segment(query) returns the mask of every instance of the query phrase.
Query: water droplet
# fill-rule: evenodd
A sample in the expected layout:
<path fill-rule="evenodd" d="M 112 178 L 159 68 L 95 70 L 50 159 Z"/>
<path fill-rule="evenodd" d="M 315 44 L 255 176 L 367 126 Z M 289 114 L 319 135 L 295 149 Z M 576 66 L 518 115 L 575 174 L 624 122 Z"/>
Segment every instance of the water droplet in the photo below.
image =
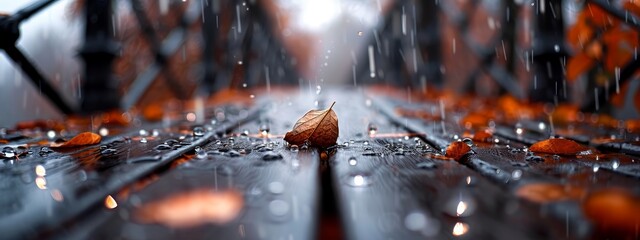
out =
<path fill-rule="evenodd" d="M 3 148 L 2 152 L 5 158 L 11 158 L 15 157 L 15 152 L 14 148 L 8 146 Z"/>
<path fill-rule="evenodd" d="M 541 130 L 545 130 L 546 128 L 546 124 L 544 122 L 540 122 L 538 125 L 538 129 Z"/>
<path fill-rule="evenodd" d="M 52 130 L 48 130 L 50 131 L 47 131 L 47 137 L 50 139 L 52 139 L 56 137 L 56 132 Z"/>
<path fill-rule="evenodd" d="M 269 183 L 268 188 L 269 192 L 270 192 L 273 194 L 280 194 L 284 193 L 285 189 L 285 187 L 283 183 L 278 181 L 274 181 L 274 182 Z"/>
<path fill-rule="evenodd" d="M 39 164 L 35 167 L 35 171 L 36 175 L 40 177 L 44 177 L 46 174 L 46 170 L 44 166 Z"/>
<path fill-rule="evenodd" d="M 512 179 L 515 180 L 519 180 L 521 177 L 523 173 L 521 170 L 517 169 L 513 171 L 512 174 Z"/>
<path fill-rule="evenodd" d="M 469 147 L 473 147 L 474 145 L 473 140 L 469 138 L 463 138 L 462 141 L 463 142 L 469 146 Z"/>
<path fill-rule="evenodd" d="M 147 139 L 143 137 L 143 138 L 140 139 L 140 143 L 146 143 L 149 141 Z"/>
<path fill-rule="evenodd" d="M 349 186 L 356 187 L 364 187 L 368 186 L 372 184 L 372 180 L 369 174 L 365 173 L 354 173 L 356 174 L 352 174 L 348 175 L 345 179 L 345 181 Z"/>
<path fill-rule="evenodd" d="M 455 236 L 459 236 L 463 235 L 467 233 L 469 229 L 469 225 L 465 223 L 459 222 L 457 222 L 454 226 L 452 233 Z"/>
<path fill-rule="evenodd" d="M 440 227 L 440 222 L 437 220 L 428 216 L 424 212 L 420 211 L 413 211 L 406 216 L 404 220 L 404 224 L 407 229 L 411 231 L 415 231 L 420 233 L 424 236 L 429 237 L 434 237 L 438 234 Z"/>
<path fill-rule="evenodd" d="M 204 128 L 200 126 L 196 127 L 194 127 L 193 130 L 193 136 L 196 137 L 200 137 L 204 136 L 205 132 Z"/>
<path fill-rule="evenodd" d="M 600 165 L 599 164 L 595 164 L 594 166 L 593 164 L 593 171 L 594 173 L 599 171 Z"/>
<path fill-rule="evenodd" d="M 230 157 L 237 157 L 241 156 L 241 153 L 235 150 L 231 150 L 227 152 L 226 155 Z M 244 150 L 243 148 L 242 150 Z"/>
<path fill-rule="evenodd" d="M 282 217 L 287 215 L 289 211 L 289 207 L 290 208 L 288 203 L 282 200 L 277 199 L 277 200 L 270 201 L 268 205 L 269 211 L 273 216 L 278 217 Z"/>
<path fill-rule="evenodd" d="M 526 162 L 527 161 L 534 162 L 544 162 L 544 159 L 542 157 L 533 155 L 531 156 L 530 156 L 525 157 Z"/>
<path fill-rule="evenodd" d="M 147 130 L 143 129 L 139 130 L 139 135 L 143 137 L 149 136 L 149 134 Z"/>
<path fill-rule="evenodd" d="M 259 131 L 262 137 L 268 137 L 270 130 L 270 128 L 268 127 L 269 126 L 264 124 L 260 126 Z"/>
<path fill-rule="evenodd" d="M 42 190 L 47 189 L 47 182 L 45 178 L 41 176 L 39 176 L 35 179 L 35 183 L 38 188 Z"/>
<path fill-rule="evenodd" d="M 157 150 L 170 150 L 171 148 L 171 146 L 167 144 L 161 144 L 157 146 L 154 148 Z"/>
<path fill-rule="evenodd" d="M 284 157 L 280 154 L 269 151 L 263 155 L 262 159 L 266 161 L 273 161 L 282 159 Z"/>
<path fill-rule="evenodd" d="M 349 147 L 349 142 L 347 141 L 346 140 L 343 144 L 344 147 Z"/>
<path fill-rule="evenodd" d="M 613 161 L 612 159 L 611 166 L 614 171 L 615 170 L 619 167 L 620 163 L 618 159 L 614 159 Z"/>
<path fill-rule="evenodd" d="M 416 167 L 423 169 L 433 169 L 437 168 L 437 165 L 435 163 L 431 162 L 421 162 L 416 164 Z"/>
<path fill-rule="evenodd" d="M 348 164 L 352 166 L 353 166 L 357 165 L 357 161 L 355 157 L 350 157 L 348 160 Z"/>
<path fill-rule="evenodd" d="M 110 195 L 108 195 L 105 199 L 104 201 L 105 207 L 109 209 L 113 209 L 117 207 L 118 205 L 118 204 L 114 198 Z"/>
<path fill-rule="evenodd" d="M 555 46 L 554 44 L 554 48 L 555 52 L 559 52 L 560 51 L 560 47 L 557 43 Z"/>
<path fill-rule="evenodd" d="M 98 132 L 101 136 L 107 136 L 109 134 L 109 130 L 107 128 L 103 127 L 99 129 Z"/>
<path fill-rule="evenodd" d="M 423 213 L 419 212 L 412 212 L 405 217 L 405 222 L 404 220 L 405 226 L 406 228 L 412 231 L 417 231 L 421 230 L 426 227 L 427 227 L 427 222 L 428 222 L 427 218 Z"/>
<path fill-rule="evenodd" d="M 117 151 L 116 149 L 110 148 L 106 148 L 108 149 L 101 150 L 101 154 L 104 155 L 112 155 L 116 153 Z"/>
<path fill-rule="evenodd" d="M 363 143 L 363 145 L 369 145 L 369 141 L 365 140 Z"/>
<path fill-rule="evenodd" d="M 376 132 L 377 134 L 378 128 L 375 124 L 371 123 L 369 123 L 368 128 L 368 133 L 370 137 L 375 137 Z"/>
<path fill-rule="evenodd" d="M 201 159 L 206 159 L 208 157 L 208 153 L 205 151 L 203 150 L 199 150 L 201 151 L 196 151 L 196 158 Z"/>
<path fill-rule="evenodd" d="M 362 31 L 358 31 L 357 34 L 359 36 L 363 36 L 363 32 Z"/>
<path fill-rule="evenodd" d="M 45 147 L 41 147 L 39 151 L 39 152 L 41 156 L 46 155 L 53 152 L 49 147 L 43 146 Z"/>
<path fill-rule="evenodd" d="M 298 145 L 293 144 L 295 145 L 290 145 L 289 150 L 293 152 L 298 152 L 299 150 L 299 149 Z"/>

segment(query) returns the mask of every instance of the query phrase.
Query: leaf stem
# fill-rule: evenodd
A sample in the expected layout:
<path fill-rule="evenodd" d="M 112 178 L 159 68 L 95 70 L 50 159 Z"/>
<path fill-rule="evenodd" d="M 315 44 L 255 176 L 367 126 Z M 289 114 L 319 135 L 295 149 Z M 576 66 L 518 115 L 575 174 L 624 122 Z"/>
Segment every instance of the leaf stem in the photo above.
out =
<path fill-rule="evenodd" d="M 335 104 L 337 102 L 334 101 L 329 108 L 329 109 L 333 109 L 332 108 Z"/>

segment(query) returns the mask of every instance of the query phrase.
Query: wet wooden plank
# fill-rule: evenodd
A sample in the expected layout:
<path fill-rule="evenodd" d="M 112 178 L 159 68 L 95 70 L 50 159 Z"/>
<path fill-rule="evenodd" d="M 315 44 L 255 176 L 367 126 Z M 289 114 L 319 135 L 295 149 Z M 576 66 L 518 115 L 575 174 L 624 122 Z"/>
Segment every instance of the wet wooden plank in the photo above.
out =
<path fill-rule="evenodd" d="M 118 194 L 116 200 L 120 203 L 117 209 L 97 209 L 85 220 L 88 224 L 79 224 L 68 229 L 61 238 L 91 238 L 108 239 L 119 238 L 142 239 L 173 239 L 178 238 L 199 239 L 309 239 L 315 236 L 318 223 L 317 215 L 320 202 L 318 179 L 319 155 L 314 149 L 304 148 L 291 148 L 282 142 L 282 136 L 292 126 L 294 121 L 311 107 L 311 103 L 290 108 L 287 101 L 270 101 L 270 106 L 263 109 L 264 113 L 255 120 L 237 127 L 231 132 L 197 149 L 188 161 L 157 175 L 157 179 L 148 185 L 126 194 Z M 208 223 L 205 219 L 190 227 L 178 227 L 163 223 L 147 223 L 137 218 L 142 208 L 160 200 L 182 195 L 200 190 L 216 193 L 234 192 L 240 195 L 241 213 L 226 221 Z M 201 211 L 228 211 L 224 206 L 212 206 Z"/>
<path fill-rule="evenodd" d="M 2 213 L 0 220 L 0 229 L 9 239 L 22 238 L 32 238 L 53 231 L 94 206 L 102 203 L 108 195 L 166 165 L 182 155 L 209 141 L 217 135 L 222 133 L 256 115 L 258 108 L 240 115 L 229 114 L 226 121 L 210 126 L 210 130 L 197 128 L 193 124 L 179 125 L 166 129 L 159 129 L 130 130 L 118 135 L 107 137 L 101 144 L 69 150 L 53 151 L 45 147 L 32 147 L 26 150 L 32 152 L 19 158 L 5 159 L 0 167 L 0 202 Z"/>
<path fill-rule="evenodd" d="M 378 101 L 373 101 L 371 109 L 362 105 L 360 99 L 348 107 L 352 114 L 342 117 L 342 121 L 355 122 L 354 116 L 377 116 L 377 130 L 376 134 L 367 134 L 367 129 L 361 129 L 346 136 L 352 140 L 348 146 L 337 149 L 331 159 L 332 177 L 344 230 L 348 239 L 439 239 L 463 236 L 472 239 L 484 238 L 495 239 L 517 238 L 522 239 L 550 238 L 564 236 L 564 229 L 552 227 L 552 222 L 539 222 L 539 208 L 512 196 L 480 174 L 454 161 L 441 160 L 440 147 L 435 147 L 393 125 L 409 125 L 411 122 L 394 120 L 395 115 L 376 111 Z M 428 131 L 426 137 L 427 141 L 438 143 L 447 141 L 434 135 L 430 140 Z M 504 225 L 514 226 L 505 230 Z M 336 110 L 339 114 L 341 109 L 337 105 Z M 425 131 L 417 134 L 424 137 Z M 389 120 L 386 116 L 392 116 Z"/>
<path fill-rule="evenodd" d="M 462 164 L 470 168 L 475 172 L 507 188 L 510 195 L 516 195 L 516 191 L 521 187 L 529 184 L 544 183 L 549 183 L 589 192 L 604 189 L 621 188 L 637 196 L 640 195 L 637 172 L 640 165 L 632 156 L 614 152 L 597 153 L 596 148 L 601 149 L 603 147 L 590 138 L 600 138 L 613 130 L 598 129 L 590 133 L 584 130 L 572 132 L 558 128 L 559 132 L 573 134 L 564 136 L 585 144 L 591 145 L 594 149 L 590 152 L 573 156 L 562 156 L 550 154 L 535 154 L 526 149 L 529 145 L 548 138 L 551 132 L 540 129 L 532 129 L 539 126 L 530 121 L 529 124 L 518 124 L 511 126 L 499 125 L 495 127 L 495 134 L 492 143 L 477 143 L 472 147 L 475 152 L 460 160 Z M 583 238 L 597 234 L 590 221 L 585 218 L 579 199 L 549 199 L 543 204 L 535 204 L 555 220 L 565 220 L 566 238 Z M 461 135 L 464 130 L 457 126 L 449 119 L 447 123 L 441 123 L 440 126 L 453 126 L 454 131 L 444 132 L 437 124 L 427 123 L 419 119 L 405 119 L 393 114 L 395 107 L 405 107 L 410 104 L 380 100 L 380 111 L 385 112 L 397 123 L 403 126 L 412 132 L 426 133 L 426 140 L 443 148 L 448 141 L 455 141 L 455 135 Z M 633 134 L 621 133 L 629 141 L 633 141 Z"/>

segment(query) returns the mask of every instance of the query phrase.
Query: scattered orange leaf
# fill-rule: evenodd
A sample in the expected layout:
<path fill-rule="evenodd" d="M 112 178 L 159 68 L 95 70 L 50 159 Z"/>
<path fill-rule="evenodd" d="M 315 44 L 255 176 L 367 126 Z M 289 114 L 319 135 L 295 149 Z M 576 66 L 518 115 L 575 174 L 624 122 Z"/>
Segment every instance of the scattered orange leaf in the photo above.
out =
<path fill-rule="evenodd" d="M 586 217 L 592 221 L 600 231 L 610 234 L 633 236 L 634 233 L 637 234 L 637 228 L 640 223 L 640 198 L 631 194 L 625 190 L 619 189 L 606 189 L 594 192 L 588 196 L 582 205 L 583 211 Z"/>
<path fill-rule="evenodd" d="M 584 196 L 585 192 L 584 188 L 567 185 L 563 185 L 552 183 L 530 183 L 532 184 L 527 184 L 520 187 L 516 190 L 516 196 L 526 199 L 533 202 L 540 203 L 546 203 L 560 201 L 572 200 L 576 200 L 580 199 Z"/>
<path fill-rule="evenodd" d="M 487 126 L 489 122 L 494 117 L 481 113 L 469 113 L 464 117 L 460 120 L 460 124 L 461 124 L 466 127 L 465 128 L 469 129 L 473 128 L 474 129 L 485 127 Z"/>
<path fill-rule="evenodd" d="M 101 136 L 97 134 L 89 132 L 85 132 L 79 134 L 70 140 L 65 142 L 59 143 L 53 143 L 49 146 L 55 148 L 67 148 L 83 146 L 89 145 L 93 145 L 99 143 L 101 140 Z"/>
<path fill-rule="evenodd" d="M 538 153 L 543 153 L 563 155 L 570 155 L 579 153 L 585 151 L 589 150 L 589 148 L 575 142 L 576 141 L 566 139 L 558 138 L 552 138 L 554 139 L 549 139 L 537 142 L 530 147 L 530 151 Z"/>
<path fill-rule="evenodd" d="M 493 136 L 493 134 L 487 130 L 486 129 L 484 130 L 478 131 L 473 135 L 472 140 L 480 142 L 488 142 Z"/>
<path fill-rule="evenodd" d="M 573 81 L 577 79 L 582 73 L 586 72 L 594 66 L 596 61 L 589 56 L 585 53 L 580 52 L 574 56 L 569 59 L 567 66 L 567 78 L 569 81 Z"/>
<path fill-rule="evenodd" d="M 198 226 L 206 223 L 223 224 L 228 222 L 236 218 L 242 209 L 244 202 L 241 193 L 231 190 L 220 192 L 216 192 L 206 189 L 200 189 L 175 195 L 153 202 L 145 204 L 135 211 L 135 218 L 142 223 L 158 223 L 175 228 L 186 228 Z"/>
<path fill-rule="evenodd" d="M 569 104 L 559 104 L 554 110 L 552 114 L 553 121 L 557 124 L 566 124 L 573 123 L 578 121 L 578 115 L 580 111 L 578 106 L 573 105 Z"/>
<path fill-rule="evenodd" d="M 457 161 L 458 161 L 466 154 L 471 151 L 471 149 L 466 143 L 459 141 L 455 141 L 450 144 L 446 149 L 446 151 L 445 156 L 453 159 Z"/>
<path fill-rule="evenodd" d="M 146 120 L 152 122 L 158 121 L 162 120 L 162 119 L 164 115 L 164 111 L 161 105 L 159 104 L 151 104 L 143 108 L 142 114 L 145 119 Z"/>

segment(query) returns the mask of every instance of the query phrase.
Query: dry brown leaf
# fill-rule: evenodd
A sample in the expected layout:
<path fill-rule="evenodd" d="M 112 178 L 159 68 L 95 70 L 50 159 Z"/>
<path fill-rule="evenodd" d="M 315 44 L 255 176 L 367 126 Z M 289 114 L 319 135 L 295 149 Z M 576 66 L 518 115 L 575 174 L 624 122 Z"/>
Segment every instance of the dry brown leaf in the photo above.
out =
<path fill-rule="evenodd" d="M 589 195 L 583 203 L 582 209 L 586 217 L 592 221 L 600 231 L 610 234 L 615 234 L 631 236 L 637 233 L 638 226 L 640 223 L 640 198 L 637 197 L 622 189 L 607 189 L 597 191 Z M 624 239 L 633 239 L 627 238 L 621 237 Z"/>
<path fill-rule="evenodd" d="M 558 201 L 575 200 L 582 198 L 585 193 L 584 188 L 567 186 L 553 183 L 532 183 L 521 186 L 517 189 L 515 194 L 520 197 L 536 203 L 546 203 Z"/>
<path fill-rule="evenodd" d="M 182 193 L 149 203 L 146 203 L 135 212 L 135 218 L 139 221 L 145 223 L 158 223 L 175 228 L 186 228 L 193 227 L 208 223 L 224 224 L 236 218 L 242 209 L 244 202 L 242 195 L 236 191 L 231 190 L 220 192 L 216 192 L 206 189 L 200 189 Z"/>
<path fill-rule="evenodd" d="M 579 153 L 585 151 L 589 150 L 589 148 L 577 143 L 572 140 L 557 138 L 549 139 L 537 142 L 530 147 L 530 151 L 538 153 L 544 153 L 564 155 L 570 155 Z"/>
<path fill-rule="evenodd" d="M 453 142 L 447 147 L 445 156 L 451 158 L 452 158 L 457 161 L 461 159 L 464 155 L 468 153 L 471 149 L 466 143 L 459 141 L 455 141 L 457 142 Z"/>
<path fill-rule="evenodd" d="M 81 146 L 92 145 L 99 143 L 101 140 L 101 136 L 97 134 L 89 132 L 84 132 L 79 134 L 70 140 L 62 143 L 53 143 L 49 146 L 55 148 L 68 148 Z"/>
<path fill-rule="evenodd" d="M 326 148 L 335 144 L 339 134 L 338 121 L 337 115 L 332 109 L 335 103 L 335 101 L 327 110 L 312 110 L 308 112 L 301 118 L 295 124 L 292 131 L 286 133 L 284 140 L 290 144 L 301 145 L 308 141 L 311 146 Z"/>

